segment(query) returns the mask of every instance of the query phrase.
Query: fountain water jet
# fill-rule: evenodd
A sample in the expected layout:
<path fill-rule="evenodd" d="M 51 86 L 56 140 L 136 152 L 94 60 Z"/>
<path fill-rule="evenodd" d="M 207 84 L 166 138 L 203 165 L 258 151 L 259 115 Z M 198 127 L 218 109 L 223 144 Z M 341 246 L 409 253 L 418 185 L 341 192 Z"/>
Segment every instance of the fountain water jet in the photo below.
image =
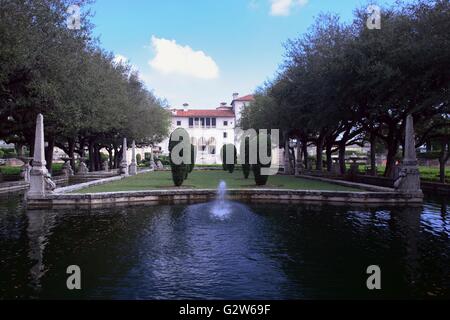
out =
<path fill-rule="evenodd" d="M 227 218 L 230 214 L 231 212 L 231 208 L 230 203 L 226 200 L 227 186 L 225 181 L 221 181 L 219 184 L 217 191 L 217 198 L 214 203 L 211 210 L 212 215 L 216 218 L 223 220 Z"/>

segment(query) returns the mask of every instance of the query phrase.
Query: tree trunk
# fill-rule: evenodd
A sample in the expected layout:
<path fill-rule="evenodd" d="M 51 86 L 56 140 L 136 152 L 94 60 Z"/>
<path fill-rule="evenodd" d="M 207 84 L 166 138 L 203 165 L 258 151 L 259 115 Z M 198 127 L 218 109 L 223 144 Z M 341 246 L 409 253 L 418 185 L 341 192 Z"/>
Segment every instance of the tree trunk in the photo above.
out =
<path fill-rule="evenodd" d="M 99 146 L 96 144 L 94 144 L 94 169 L 95 171 L 99 171 L 101 170 L 100 163 Z"/>
<path fill-rule="evenodd" d="M 284 156 L 284 169 L 285 167 L 284 173 L 290 175 L 291 173 L 290 156 L 289 143 L 289 139 L 287 138 L 285 139 Z"/>
<path fill-rule="evenodd" d="M 324 140 L 322 136 L 321 136 L 317 139 L 316 148 L 316 170 L 321 171 L 323 170 L 323 165 L 322 161 L 323 157 L 322 153 L 323 151 L 323 146 Z"/>
<path fill-rule="evenodd" d="M 302 157 L 300 141 L 298 140 L 297 139 L 296 148 L 296 156 L 295 171 L 295 175 L 299 175 L 300 174 L 300 170 L 302 159 L 301 159 Z"/>
<path fill-rule="evenodd" d="M 303 141 L 302 142 L 302 150 L 304 162 L 304 165 L 305 169 L 308 169 L 309 161 L 308 156 L 307 141 L 305 140 Z"/>
<path fill-rule="evenodd" d="M 45 150 L 45 158 L 47 163 L 46 166 L 50 174 L 52 174 L 53 153 L 53 152 L 55 144 L 55 140 L 53 135 L 51 135 L 47 137 L 47 141 L 48 145 L 46 149 Z"/>
<path fill-rule="evenodd" d="M 111 148 L 107 148 L 107 149 L 109 156 L 109 168 L 113 168 L 113 164 L 114 160 L 113 155 L 113 149 Z"/>
<path fill-rule="evenodd" d="M 327 171 L 330 172 L 332 171 L 332 163 L 333 165 L 332 156 L 332 148 L 333 144 L 329 142 L 326 146 L 326 159 Z"/>
<path fill-rule="evenodd" d="M 94 153 L 94 144 L 92 138 L 91 140 L 90 138 L 88 147 L 89 155 L 89 172 L 93 172 L 95 168 L 94 165 L 95 158 Z"/>
<path fill-rule="evenodd" d="M 370 158 L 371 168 L 370 173 L 372 176 L 376 176 L 377 175 L 376 164 L 376 138 L 374 134 L 371 134 L 370 141 Z"/>
<path fill-rule="evenodd" d="M 101 150 L 101 148 L 98 144 L 97 148 L 97 152 L 98 164 L 98 169 L 100 172 L 103 168 L 102 154 L 100 150 Z"/>
<path fill-rule="evenodd" d="M 345 175 L 346 171 L 346 161 L 345 156 L 346 148 L 346 144 L 344 141 L 339 144 L 339 159 L 340 173 L 343 175 Z"/>
<path fill-rule="evenodd" d="M 73 170 L 75 170 L 75 151 L 74 153 L 75 147 L 75 142 L 73 138 L 69 138 L 68 141 L 68 156 L 70 159 L 70 164 Z"/>
<path fill-rule="evenodd" d="M 115 169 L 119 168 L 120 159 L 120 155 L 119 148 L 116 146 L 114 146 L 114 167 Z"/>
<path fill-rule="evenodd" d="M 439 163 L 440 167 L 439 174 L 441 184 L 446 182 L 445 174 L 446 168 L 446 162 L 447 162 L 450 155 L 448 148 L 450 148 L 449 147 L 447 143 L 442 143 L 441 148 L 441 154 L 439 158 Z"/>
<path fill-rule="evenodd" d="M 291 174 L 294 174 L 296 165 L 296 160 L 297 158 L 295 153 L 295 149 L 293 148 L 289 148 L 289 156 L 290 164 Z"/>
<path fill-rule="evenodd" d="M 386 164 L 385 177 L 389 177 L 393 178 L 394 176 L 395 162 L 395 157 L 397 153 L 398 149 L 398 143 L 395 139 L 391 139 L 389 140 L 388 141 L 387 148 L 388 150 Z"/>
<path fill-rule="evenodd" d="M 34 137 L 32 140 L 28 140 L 27 138 L 27 141 L 29 149 L 29 157 L 34 157 Z"/>
<path fill-rule="evenodd" d="M 16 152 L 18 156 L 19 157 L 23 157 L 24 155 L 23 148 L 23 144 L 21 143 L 17 143 L 15 149 L 16 147 Z"/>

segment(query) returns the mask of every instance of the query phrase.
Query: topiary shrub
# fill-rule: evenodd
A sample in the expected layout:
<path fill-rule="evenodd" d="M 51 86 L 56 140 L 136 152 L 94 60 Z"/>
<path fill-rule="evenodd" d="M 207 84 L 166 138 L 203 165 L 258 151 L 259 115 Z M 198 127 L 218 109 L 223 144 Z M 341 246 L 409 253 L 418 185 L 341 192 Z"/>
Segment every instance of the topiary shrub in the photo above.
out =
<path fill-rule="evenodd" d="M 171 165 L 172 179 L 174 183 L 175 186 L 180 187 L 183 183 L 185 179 L 186 169 L 184 164 L 180 165 Z"/>
<path fill-rule="evenodd" d="M 232 144 L 227 144 L 223 146 L 222 145 L 221 153 L 222 163 L 222 167 L 224 171 L 228 171 L 229 173 L 233 173 L 234 171 L 235 165 L 237 162 L 237 152 L 236 147 Z M 226 161 L 228 152 L 233 152 L 233 163 L 227 163 Z"/>
<path fill-rule="evenodd" d="M 251 169 L 251 165 L 249 164 L 243 164 L 242 167 L 243 174 L 245 179 L 248 179 L 250 174 Z"/>
<path fill-rule="evenodd" d="M 188 137 L 187 131 L 181 128 L 177 128 L 171 135 L 169 141 L 169 150 L 170 154 L 169 158 L 171 169 L 172 175 L 172 179 L 174 183 L 174 185 L 178 187 L 182 185 L 184 181 L 187 177 L 188 171 L 188 165 L 184 163 L 178 164 L 174 163 L 172 160 L 173 150 L 177 145 L 183 141 L 183 136 L 180 137 L 180 141 L 176 141 L 172 140 L 172 137 L 176 130 L 182 130 L 184 131 L 183 135 Z M 183 149 L 181 149 L 178 155 L 179 157 L 183 157 Z"/>
<path fill-rule="evenodd" d="M 261 172 L 262 168 L 269 168 L 271 164 L 270 162 L 267 164 L 262 164 L 261 161 L 259 153 L 260 153 L 259 148 L 259 143 L 260 139 L 265 138 L 267 138 L 267 146 L 268 156 L 271 157 L 271 141 L 270 136 L 269 134 L 265 135 L 266 134 L 262 135 L 258 134 L 256 144 L 257 142 L 257 164 L 253 164 L 252 166 L 252 170 L 254 175 L 255 182 L 257 186 L 262 186 L 266 185 L 269 177 L 268 175 L 262 175 Z"/>
<path fill-rule="evenodd" d="M 262 186 L 266 185 L 268 180 L 268 176 L 266 175 L 261 175 L 261 168 L 264 167 L 260 164 L 254 164 L 253 166 L 252 164 L 252 169 L 254 176 L 255 182 L 257 186 Z"/>
<path fill-rule="evenodd" d="M 241 151 L 241 155 L 244 153 L 245 155 L 244 159 L 242 159 L 242 171 L 245 179 L 248 179 L 251 170 L 250 159 L 250 154 L 249 156 L 250 150 L 250 139 L 248 136 L 244 141 L 244 152 L 242 153 Z"/>
<path fill-rule="evenodd" d="M 188 178 L 188 176 L 190 172 L 189 173 L 190 164 L 186 164 L 185 166 L 184 175 L 184 180 L 187 180 Z"/>
<path fill-rule="evenodd" d="M 226 161 L 224 161 L 224 157 L 226 160 L 226 145 L 223 145 L 220 152 L 221 152 L 222 166 L 223 170 L 226 171 L 227 171 Z"/>

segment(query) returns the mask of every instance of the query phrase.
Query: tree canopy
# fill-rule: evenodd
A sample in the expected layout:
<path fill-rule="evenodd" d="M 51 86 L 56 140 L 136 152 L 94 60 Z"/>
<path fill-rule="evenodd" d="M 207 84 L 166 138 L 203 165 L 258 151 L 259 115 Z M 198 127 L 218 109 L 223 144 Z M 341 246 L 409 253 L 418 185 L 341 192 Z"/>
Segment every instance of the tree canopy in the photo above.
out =
<path fill-rule="evenodd" d="M 35 120 L 38 113 L 43 113 L 45 120 L 45 138 L 48 143 L 46 158 L 50 169 L 54 145 L 60 147 L 73 158 L 75 152 L 82 156 L 89 151 L 89 162 L 91 171 L 100 169 L 100 160 L 99 149 L 106 148 L 110 153 L 110 165 L 118 166 L 120 153 L 119 149 L 124 136 L 130 141 L 136 140 L 137 145 L 146 146 L 160 142 L 167 135 L 169 116 L 163 101 L 157 98 L 145 86 L 129 64 L 116 62 L 113 54 L 102 49 L 98 40 L 93 37 L 90 19 L 89 0 L 5 0 L 0 2 L 0 62 L 0 139 L 21 146 L 28 146 L 32 151 L 34 139 Z M 68 28 L 67 21 L 69 16 L 68 9 L 71 5 L 79 5 L 82 9 L 80 30 Z"/>
<path fill-rule="evenodd" d="M 243 112 L 242 123 L 244 128 L 279 128 L 285 133 L 283 139 L 294 138 L 306 145 L 316 145 L 316 169 L 322 170 L 322 154 L 325 149 L 327 169 L 331 170 L 331 155 L 338 150 L 341 172 L 345 173 L 345 147 L 351 144 L 361 144 L 366 141 L 383 143 L 387 152 L 387 165 L 385 175 L 392 176 L 397 153 L 404 142 L 404 127 L 406 116 L 411 113 L 415 120 L 418 146 L 425 143 L 449 125 L 448 121 L 438 120 L 449 114 L 450 60 L 450 3 L 445 0 L 419 0 L 412 3 L 397 2 L 395 6 L 381 8 L 381 29 L 368 29 L 366 23 L 368 16 L 365 8 L 356 9 L 352 23 L 343 23 L 336 14 L 321 14 L 306 33 L 298 38 L 289 40 L 285 45 L 285 60 L 275 78 L 258 90 L 255 102 Z"/>

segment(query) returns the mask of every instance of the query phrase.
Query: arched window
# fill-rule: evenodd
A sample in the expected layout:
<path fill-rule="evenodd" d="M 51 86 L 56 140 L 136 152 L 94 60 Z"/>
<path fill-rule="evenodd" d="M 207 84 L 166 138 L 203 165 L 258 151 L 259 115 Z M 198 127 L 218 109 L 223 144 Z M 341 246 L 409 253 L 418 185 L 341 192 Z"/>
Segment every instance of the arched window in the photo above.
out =
<path fill-rule="evenodd" d="M 214 137 L 210 137 L 208 140 L 208 153 L 210 154 L 214 154 L 212 155 L 216 154 L 216 141 Z"/>
<path fill-rule="evenodd" d="M 203 152 L 206 151 L 207 143 L 206 144 L 206 139 L 203 137 L 201 137 L 198 142 L 198 150 Z"/>

